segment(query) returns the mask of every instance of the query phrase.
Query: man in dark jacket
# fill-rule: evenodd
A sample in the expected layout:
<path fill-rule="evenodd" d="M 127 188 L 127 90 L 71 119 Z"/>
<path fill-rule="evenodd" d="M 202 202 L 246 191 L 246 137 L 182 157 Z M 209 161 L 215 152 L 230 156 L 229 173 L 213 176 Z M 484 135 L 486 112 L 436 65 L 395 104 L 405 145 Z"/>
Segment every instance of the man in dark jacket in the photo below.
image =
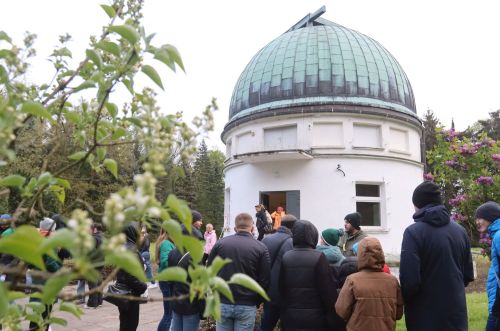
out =
<path fill-rule="evenodd" d="M 335 313 L 334 306 L 337 299 L 336 282 L 333 277 L 327 259 L 323 253 L 315 249 L 318 242 L 319 235 L 317 230 L 311 222 L 303 220 L 298 220 L 292 230 L 294 248 L 284 254 L 281 266 L 279 284 L 281 303 L 281 331 L 287 331 L 292 330 L 311 331 L 332 330 L 331 324 Z"/>
<path fill-rule="evenodd" d="M 413 217 L 416 222 L 408 227 L 404 233 L 401 252 L 400 273 L 400 279 L 404 301 L 407 331 L 419 331 L 423 330 L 432 331 L 464 331 L 468 329 L 466 300 L 464 287 L 473 280 L 473 267 L 469 237 L 463 227 L 450 221 L 449 213 L 442 204 L 440 188 L 428 180 L 416 187 L 412 199 L 416 211 Z"/>
<path fill-rule="evenodd" d="M 271 300 L 270 302 L 265 302 L 263 316 L 261 320 L 260 331 L 272 331 L 274 328 L 280 316 L 279 279 L 282 257 L 288 251 L 293 249 L 292 229 L 297 219 L 295 216 L 288 214 L 283 217 L 281 221 L 281 225 L 274 234 L 272 234 L 263 239 L 262 241 L 269 251 L 271 263 L 271 273 L 270 284 L 268 293 Z"/>
<path fill-rule="evenodd" d="M 361 228 L 361 223 L 362 215 L 357 212 L 346 215 L 344 221 L 345 221 L 343 233 L 339 240 L 338 245 L 341 249 L 342 253 L 345 257 L 353 256 L 355 255 L 352 249 L 353 245 L 359 242 L 363 239 L 367 237 L 367 235 Z"/>
<path fill-rule="evenodd" d="M 246 213 L 241 213 L 235 217 L 235 235 L 224 237 L 215 244 L 208 259 L 208 265 L 211 265 L 215 257 L 228 258 L 233 261 L 226 265 L 219 271 L 218 276 L 227 281 L 236 273 L 243 273 L 252 278 L 266 291 L 270 281 L 270 261 L 268 249 L 264 244 L 254 239 L 252 235 L 254 224 L 252 217 Z M 256 307 L 262 302 L 262 298 L 255 292 L 237 285 L 230 285 L 234 300 L 234 304 L 232 304 L 224 297 L 221 298 L 221 320 L 217 322 L 217 329 L 227 330 L 252 331 L 255 323 Z"/>

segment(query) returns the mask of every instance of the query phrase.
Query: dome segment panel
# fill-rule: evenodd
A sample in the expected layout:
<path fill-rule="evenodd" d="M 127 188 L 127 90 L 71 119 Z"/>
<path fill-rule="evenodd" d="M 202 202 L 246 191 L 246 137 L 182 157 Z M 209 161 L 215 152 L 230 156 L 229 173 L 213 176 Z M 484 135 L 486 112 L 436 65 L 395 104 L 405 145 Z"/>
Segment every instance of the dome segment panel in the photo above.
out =
<path fill-rule="evenodd" d="M 342 104 L 372 106 L 405 113 L 416 117 L 416 110 L 413 93 L 408 78 L 399 64 L 391 54 L 376 41 L 360 33 L 328 21 L 321 19 L 321 24 L 290 31 L 272 41 L 255 55 L 240 76 L 232 95 L 229 119 L 231 120 L 273 109 L 305 105 Z"/>

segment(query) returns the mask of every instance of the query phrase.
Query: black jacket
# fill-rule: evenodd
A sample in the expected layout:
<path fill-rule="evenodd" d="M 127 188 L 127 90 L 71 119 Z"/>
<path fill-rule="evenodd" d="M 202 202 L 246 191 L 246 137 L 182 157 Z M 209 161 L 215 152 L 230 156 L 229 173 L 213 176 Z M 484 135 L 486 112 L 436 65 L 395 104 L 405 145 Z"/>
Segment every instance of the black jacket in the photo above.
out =
<path fill-rule="evenodd" d="M 267 223 L 267 219 L 266 212 L 264 209 L 261 209 L 260 211 L 256 213 L 256 226 L 259 232 L 263 230 Z"/>
<path fill-rule="evenodd" d="M 357 256 L 350 256 L 343 260 L 338 270 L 338 281 L 339 289 L 342 288 L 346 279 L 349 275 L 358 271 L 358 260 Z"/>
<path fill-rule="evenodd" d="M 190 315 L 199 314 L 203 313 L 204 306 L 202 301 L 195 300 L 191 303 L 188 298 L 181 300 L 175 300 L 170 302 L 170 305 L 173 311 L 180 315 Z M 178 266 L 186 270 L 187 270 L 191 262 L 191 257 L 189 253 L 187 253 L 184 255 L 176 248 L 169 253 L 168 258 L 168 266 Z M 171 295 L 175 297 L 176 296 L 184 295 L 190 293 L 190 289 L 189 285 L 177 282 L 171 282 Z"/>
<path fill-rule="evenodd" d="M 311 222 L 300 220 L 292 227 L 294 248 L 284 254 L 281 266 L 279 285 L 282 311 L 281 312 L 281 331 L 303 331 L 308 330 L 313 331 L 331 330 L 331 321 L 334 317 L 334 307 L 337 297 L 337 285 L 331 273 L 327 259 L 322 252 L 315 250 L 318 239 L 318 231 Z"/>
<path fill-rule="evenodd" d="M 271 264 L 271 271 L 270 284 L 268 293 L 272 304 L 278 305 L 280 304 L 279 291 L 279 279 L 282 257 L 288 251 L 293 249 L 292 232 L 287 228 L 282 226 L 277 229 L 276 233 L 270 235 L 264 238 L 261 242 L 268 248 Z"/>
<path fill-rule="evenodd" d="M 146 291 L 147 287 L 146 283 L 143 282 L 138 279 L 125 271 L 120 269 L 117 274 L 117 282 L 125 285 L 132 291 L 132 295 L 139 296 Z M 125 228 L 124 232 L 127 240 L 125 245 L 127 249 L 135 254 L 142 265 L 142 259 L 139 253 L 137 248 L 138 230 L 138 226 L 136 222 L 132 222 Z"/>
<path fill-rule="evenodd" d="M 234 273 L 243 273 L 249 276 L 259 283 L 264 290 L 267 290 L 270 282 L 270 260 L 268 250 L 264 244 L 254 239 L 251 233 L 245 232 L 237 232 L 236 234 L 223 238 L 216 242 L 212 250 L 208 259 L 209 266 L 217 255 L 223 258 L 228 258 L 233 261 L 226 265 L 219 271 L 218 276 L 228 281 Z M 230 285 L 236 305 L 247 305 L 252 306 L 261 303 L 263 299 L 257 294 L 250 290 L 237 285 Z M 222 303 L 231 304 L 224 296 L 220 299 Z"/>
<path fill-rule="evenodd" d="M 400 268 L 400 279 L 405 308 L 405 318 L 408 331 L 418 331 L 423 330 L 434 331 L 456 331 L 467 330 L 467 313 L 465 291 L 464 287 L 473 280 L 473 268 L 469 237 L 463 227 L 450 221 L 448 212 L 443 205 L 428 205 L 416 212 L 413 217 L 416 222 L 405 229 L 402 245 Z"/>

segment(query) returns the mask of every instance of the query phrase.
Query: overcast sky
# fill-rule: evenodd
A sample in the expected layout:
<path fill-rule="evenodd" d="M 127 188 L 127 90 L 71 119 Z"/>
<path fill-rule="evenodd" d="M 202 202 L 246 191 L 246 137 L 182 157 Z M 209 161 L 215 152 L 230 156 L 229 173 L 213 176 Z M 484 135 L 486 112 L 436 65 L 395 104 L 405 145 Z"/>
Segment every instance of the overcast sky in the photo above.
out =
<path fill-rule="evenodd" d="M 156 32 L 156 44 L 169 43 L 175 45 L 182 54 L 187 73 L 171 74 L 159 66 L 166 92 L 160 92 L 159 101 L 164 112 L 183 111 L 188 119 L 203 110 L 213 97 L 217 98 L 220 110 L 216 116 L 216 128 L 208 140 L 209 147 L 222 146 L 219 136 L 227 120 L 230 100 L 234 86 L 240 74 L 256 52 L 281 34 L 308 13 L 326 4 L 324 18 L 363 33 L 377 40 L 395 56 L 409 77 L 416 99 L 418 115 L 422 115 L 430 107 L 445 125 L 449 126 L 453 117 L 458 130 L 500 108 L 500 25 L 498 21 L 500 0 L 470 1 L 437 1 L 367 0 L 321 1 L 315 0 L 189 1 L 145 0 L 145 26 L 147 32 Z M 107 17 L 98 6 L 107 0 L 17 0 L 3 1 L 0 16 L 0 30 L 4 30 L 16 40 L 21 40 L 24 30 L 38 34 L 36 46 L 39 56 L 30 74 L 35 81 L 49 81 L 52 69 L 45 59 L 56 44 L 58 35 L 67 32 L 74 37 L 71 46 L 75 60 L 82 60 L 91 34 L 98 35 L 101 26 L 107 23 Z"/>

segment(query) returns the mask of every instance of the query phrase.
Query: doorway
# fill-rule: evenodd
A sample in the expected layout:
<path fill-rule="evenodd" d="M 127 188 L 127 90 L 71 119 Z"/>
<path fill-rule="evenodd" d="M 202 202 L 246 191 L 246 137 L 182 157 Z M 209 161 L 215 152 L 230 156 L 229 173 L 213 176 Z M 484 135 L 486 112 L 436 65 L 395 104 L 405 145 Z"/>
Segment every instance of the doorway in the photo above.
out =
<path fill-rule="evenodd" d="M 300 190 L 293 190 L 291 191 L 263 191 L 259 192 L 259 199 L 260 203 L 264 205 L 270 213 L 276 211 L 279 206 L 283 207 L 287 214 L 291 214 L 297 217 L 297 219 L 300 219 Z"/>

